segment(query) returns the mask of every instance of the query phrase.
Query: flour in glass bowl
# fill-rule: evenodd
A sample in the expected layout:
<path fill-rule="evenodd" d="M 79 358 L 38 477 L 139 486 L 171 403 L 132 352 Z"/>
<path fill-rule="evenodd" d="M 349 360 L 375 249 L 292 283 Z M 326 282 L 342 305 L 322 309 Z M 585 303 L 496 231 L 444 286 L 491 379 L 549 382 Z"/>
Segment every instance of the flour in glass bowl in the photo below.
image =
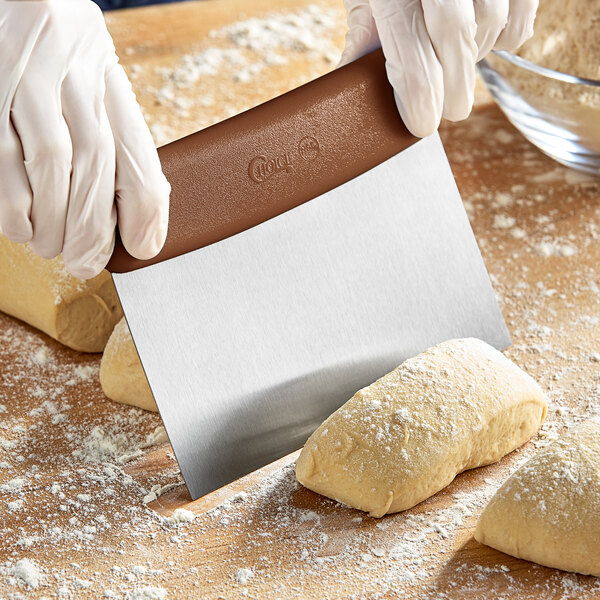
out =
<path fill-rule="evenodd" d="M 537 11 L 533 37 L 525 43 L 517 53 L 522 57 L 538 65 L 554 70 L 584 78 L 600 81 L 600 13 L 600 2 L 596 0 L 542 0 Z"/>

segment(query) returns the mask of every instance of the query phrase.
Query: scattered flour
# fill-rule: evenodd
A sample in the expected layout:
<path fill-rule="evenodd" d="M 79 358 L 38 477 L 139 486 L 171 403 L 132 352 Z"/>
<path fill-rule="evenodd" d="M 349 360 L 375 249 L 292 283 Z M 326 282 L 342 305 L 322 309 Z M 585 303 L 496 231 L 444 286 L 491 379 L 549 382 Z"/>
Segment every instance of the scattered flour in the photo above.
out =
<path fill-rule="evenodd" d="M 182 508 L 177 508 L 170 517 L 166 518 L 165 521 L 167 524 L 174 525 L 183 523 L 187 523 L 193 521 L 195 517 L 194 513 L 186 509 Z"/>
<path fill-rule="evenodd" d="M 573 256 L 577 253 L 577 249 L 573 245 L 566 243 L 562 243 L 558 241 L 543 241 L 535 246 L 535 250 L 540 256 L 547 257 L 554 256 L 565 257 L 569 257 Z"/>
<path fill-rule="evenodd" d="M 185 134 L 190 132 L 190 120 L 199 129 L 245 110 L 248 106 L 238 103 L 231 93 L 232 85 L 261 89 L 266 71 L 277 68 L 299 58 L 319 66 L 320 72 L 315 72 L 315 76 L 336 65 L 342 52 L 333 39 L 340 33 L 340 25 L 344 23 L 342 11 L 315 5 L 310 5 L 291 12 L 275 12 L 262 16 L 242 20 L 225 27 L 210 31 L 207 41 L 210 45 L 184 55 L 174 67 L 157 67 L 154 74 L 161 82 L 156 86 L 146 86 L 142 94 L 152 98 L 152 104 L 165 108 L 169 112 L 159 119 L 147 110 L 145 115 L 157 146 L 178 138 L 179 121 L 185 121 Z M 127 68 L 134 81 L 142 76 L 144 69 L 138 62 Z M 206 113 L 207 107 L 214 116 L 210 121 L 197 122 L 196 115 Z"/>
<path fill-rule="evenodd" d="M 500 229 L 510 229 L 515 225 L 516 221 L 515 217 L 504 215 L 495 215 L 494 220 L 493 227 Z"/>
<path fill-rule="evenodd" d="M 247 585 L 249 580 L 254 577 L 254 573 L 252 569 L 246 568 L 238 568 L 235 572 L 235 579 L 238 584 L 243 586 Z"/>
<path fill-rule="evenodd" d="M 17 562 L 12 570 L 13 575 L 23 581 L 29 588 L 38 589 L 43 577 L 38 565 L 34 561 L 24 558 Z"/>
<path fill-rule="evenodd" d="M 143 587 L 135 590 L 127 596 L 128 600 L 165 600 L 167 597 L 167 590 L 159 587 Z"/>

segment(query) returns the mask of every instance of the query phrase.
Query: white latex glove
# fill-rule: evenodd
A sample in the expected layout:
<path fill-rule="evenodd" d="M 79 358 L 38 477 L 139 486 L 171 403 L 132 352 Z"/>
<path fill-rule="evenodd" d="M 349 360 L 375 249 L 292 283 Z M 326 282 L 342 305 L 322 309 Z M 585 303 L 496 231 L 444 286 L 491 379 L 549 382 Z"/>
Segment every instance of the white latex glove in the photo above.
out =
<path fill-rule="evenodd" d="M 469 115 L 473 104 L 475 81 L 475 63 L 485 57 L 492 49 L 515 50 L 532 35 L 538 0 L 345 0 L 349 29 L 340 67 L 381 46 L 385 55 L 388 78 L 394 89 L 397 106 L 408 129 L 415 135 L 421 137 L 431 134 L 438 128 L 442 116 L 453 121 L 464 119 Z"/>
<path fill-rule="evenodd" d="M 15 242 L 29 242 L 34 251 L 47 259 L 62 253 L 67 269 L 78 278 L 89 278 L 99 273 L 106 264 L 113 250 L 117 218 L 123 243 L 130 254 L 141 259 L 151 258 L 161 249 L 166 236 L 170 187 L 163 174 L 154 144 L 123 68 L 119 65 L 114 46 L 99 8 L 89 0 L 0 0 L 0 231 Z"/>

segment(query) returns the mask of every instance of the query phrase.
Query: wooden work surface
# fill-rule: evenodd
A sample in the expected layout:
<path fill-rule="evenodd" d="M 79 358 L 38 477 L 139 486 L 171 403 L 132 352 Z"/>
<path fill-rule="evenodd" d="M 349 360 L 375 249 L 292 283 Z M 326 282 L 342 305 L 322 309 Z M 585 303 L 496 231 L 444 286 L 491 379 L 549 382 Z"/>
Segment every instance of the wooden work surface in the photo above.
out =
<path fill-rule="evenodd" d="M 506 354 L 539 381 L 551 400 L 548 418 L 537 438 L 495 465 L 461 474 L 449 487 L 411 511 L 375 520 L 316 495 L 295 483 L 290 458 L 191 504 L 168 443 L 162 441 L 159 416 L 116 404 L 103 397 L 98 381 L 99 356 L 72 352 L 24 324 L 0 314 L 0 598 L 340 598 L 510 598 L 531 599 L 600 598 L 598 579 L 560 572 L 517 560 L 474 542 L 472 534 L 479 512 L 503 480 L 525 459 L 569 426 L 600 411 L 600 189 L 598 181 L 557 165 L 520 137 L 495 106 L 482 101 L 467 122 L 442 125 L 441 132 L 454 173 L 514 341 Z M 243 33 L 224 30 L 230 23 L 263 16 L 275 3 L 280 13 L 305 11 L 306 1 L 211 0 L 207 2 L 157 7 L 110 14 L 106 19 L 158 143 L 186 134 L 333 68 L 333 51 L 306 39 L 286 48 L 274 42 L 267 51 L 244 43 Z M 326 18 L 319 36 L 329 35 L 334 49 L 342 45 L 344 12 L 337 0 L 316 1 Z M 27 587 L 14 568 L 22 558 L 32 560 L 41 573 L 38 588 Z M 176 524 L 165 519 L 179 506 L 194 512 L 195 520 Z M 214 60 L 214 72 L 197 75 L 193 67 Z M 246 67 L 254 62 L 263 64 L 259 72 Z M 315 20 L 303 13 L 300 24 Z M 147 495 L 154 485 L 159 499 Z"/>

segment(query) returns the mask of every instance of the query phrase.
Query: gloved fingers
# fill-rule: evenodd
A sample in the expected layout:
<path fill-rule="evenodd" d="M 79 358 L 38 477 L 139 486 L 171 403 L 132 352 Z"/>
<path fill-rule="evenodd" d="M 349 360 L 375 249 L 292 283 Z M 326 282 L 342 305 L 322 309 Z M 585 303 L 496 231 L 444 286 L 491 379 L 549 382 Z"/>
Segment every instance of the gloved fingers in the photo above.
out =
<path fill-rule="evenodd" d="M 32 12 L 37 13 L 39 7 L 24 3 L 2 2 L 0 6 L 0 162 L 0 232 L 14 242 L 23 243 L 30 241 L 34 231 L 30 219 L 32 195 L 24 163 L 24 154 L 20 139 L 15 129 L 11 114 L 15 91 L 26 64 L 33 45 L 29 39 L 31 35 L 21 34 L 20 23 L 27 24 L 27 34 L 36 31 L 37 19 L 29 20 L 28 15 Z M 15 15 L 26 10 L 25 17 L 21 17 L 20 22 L 15 20 Z"/>
<path fill-rule="evenodd" d="M 494 47 L 498 50 L 514 51 L 533 35 L 533 26 L 538 5 L 538 0 L 510 0 L 509 7 L 508 21 L 505 27 L 501 33 Z"/>
<path fill-rule="evenodd" d="M 396 102 L 401 116 L 406 126 L 415 136 L 424 137 L 433 133 L 438 127 L 441 119 L 443 107 L 443 76 L 442 67 L 437 58 L 426 28 L 421 3 L 417 0 L 372 0 L 371 4 L 379 36 L 386 59 L 386 69 L 388 78 L 394 89 Z"/>
<path fill-rule="evenodd" d="M 148 259 L 156 255 L 161 249 L 166 239 L 168 224 L 170 186 L 163 173 L 156 149 L 150 133 L 125 72 L 120 64 L 113 64 L 106 73 L 106 89 L 105 104 L 116 147 L 116 195 L 119 230 L 124 246 L 131 255 L 139 259 Z"/>
<path fill-rule="evenodd" d="M 504 28 L 507 22 L 509 10 L 509 0 L 474 0 L 475 17 L 477 28 L 475 39 L 478 49 L 477 62 L 483 59 L 491 51 Z"/>
<path fill-rule="evenodd" d="M 372 13 L 369 0 L 344 0 L 344 4 L 347 12 L 348 31 L 346 35 L 345 47 L 338 67 L 342 66 L 351 62 L 380 47 L 380 43 L 375 22 Z"/>
<path fill-rule="evenodd" d="M 475 63 L 477 56 L 477 46 L 475 42 L 476 26 L 473 0 L 422 0 L 425 23 L 428 33 L 443 70 L 444 94 L 444 103 L 443 116 L 449 120 L 456 121 L 466 118 L 470 113 L 474 100 L 475 76 Z"/>
<path fill-rule="evenodd" d="M 34 234 L 30 218 L 32 195 L 24 164 L 23 152 L 19 138 L 8 115 L 0 114 L 0 163 L 2 170 L 2 175 L 0 179 L 0 232 L 12 241 L 21 243 L 28 242 Z"/>
<path fill-rule="evenodd" d="M 114 246 L 116 219 L 116 209 L 114 201 L 115 171 L 115 149 L 109 122 L 104 106 L 104 81 L 102 71 L 91 65 L 86 72 L 83 67 L 69 73 L 65 79 L 62 91 L 63 113 L 71 135 L 73 151 L 71 181 L 63 251 L 64 262 L 69 272 L 82 279 L 88 279 L 98 274 L 108 262 Z"/>
<path fill-rule="evenodd" d="M 52 86 L 48 89 L 43 89 L 44 81 L 37 76 L 38 71 L 34 65 L 23 76 L 15 93 L 12 112 L 13 120 L 23 148 L 24 164 L 33 198 L 30 216 L 33 232 L 30 243 L 33 250 L 43 258 L 53 258 L 62 252 L 69 193 L 72 149 L 69 131 L 62 114 L 59 85 Z"/>

